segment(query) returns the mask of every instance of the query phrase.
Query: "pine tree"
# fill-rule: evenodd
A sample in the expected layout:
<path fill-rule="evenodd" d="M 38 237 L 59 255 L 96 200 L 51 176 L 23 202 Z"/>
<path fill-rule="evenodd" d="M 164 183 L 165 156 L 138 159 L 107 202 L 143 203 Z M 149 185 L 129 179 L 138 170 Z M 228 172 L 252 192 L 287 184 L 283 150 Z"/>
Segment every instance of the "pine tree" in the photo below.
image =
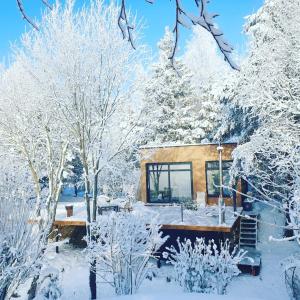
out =
<path fill-rule="evenodd" d="M 220 123 L 221 101 L 224 96 L 225 92 L 224 90 L 236 72 L 229 68 L 228 66 L 221 56 L 215 42 L 209 33 L 201 27 L 194 27 L 192 37 L 187 43 L 186 50 L 182 59 L 191 72 L 192 76 L 192 84 L 196 93 L 195 106 L 197 113 L 197 127 L 197 136 L 206 139 L 213 140 L 213 136 Z"/>
<path fill-rule="evenodd" d="M 191 82 L 191 74 L 180 59 L 175 60 L 173 65 L 169 58 L 172 51 L 173 39 L 173 35 L 167 26 L 164 37 L 158 42 L 159 56 L 158 62 L 153 65 L 152 70 L 152 76 L 147 82 L 145 90 L 146 114 L 145 113 L 146 126 L 151 133 L 147 142 L 162 143 L 191 143 L 198 140 L 196 128 L 197 128 L 195 105 L 195 94 Z"/>

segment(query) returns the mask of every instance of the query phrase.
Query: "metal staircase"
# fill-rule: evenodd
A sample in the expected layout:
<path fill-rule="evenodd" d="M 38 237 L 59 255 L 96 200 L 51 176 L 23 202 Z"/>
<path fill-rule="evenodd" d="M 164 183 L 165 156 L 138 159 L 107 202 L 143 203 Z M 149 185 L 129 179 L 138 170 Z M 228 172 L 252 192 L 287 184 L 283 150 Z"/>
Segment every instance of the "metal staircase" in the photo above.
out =
<path fill-rule="evenodd" d="M 247 247 L 256 249 L 257 243 L 257 238 L 258 224 L 257 220 L 259 216 L 260 215 L 252 213 L 247 215 L 251 218 L 247 218 L 246 216 L 242 217 L 241 216 L 240 227 L 240 231 L 239 244 L 240 248 L 247 248 Z"/>

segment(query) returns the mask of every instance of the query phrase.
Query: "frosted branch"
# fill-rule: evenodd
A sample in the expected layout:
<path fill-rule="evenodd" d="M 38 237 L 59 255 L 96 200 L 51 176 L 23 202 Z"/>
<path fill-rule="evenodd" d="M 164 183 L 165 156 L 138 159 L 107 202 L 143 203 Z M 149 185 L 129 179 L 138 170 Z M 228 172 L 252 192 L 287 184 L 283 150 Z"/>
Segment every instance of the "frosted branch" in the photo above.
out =
<path fill-rule="evenodd" d="M 239 70 L 239 68 L 234 62 L 231 57 L 232 52 L 234 48 L 227 42 L 226 42 L 223 36 L 223 32 L 217 28 L 213 20 L 219 14 L 211 14 L 207 12 L 206 7 L 210 0 L 194 0 L 196 6 L 199 12 L 198 16 L 193 15 L 187 12 L 183 6 L 180 0 L 175 0 L 175 24 L 173 29 L 174 37 L 174 42 L 173 49 L 169 58 L 173 62 L 175 56 L 177 51 L 180 32 L 180 26 L 185 28 L 190 29 L 191 25 L 199 25 L 207 30 L 212 35 L 224 57 L 225 61 L 228 62 L 231 67 L 236 70 Z M 123 35 L 124 40 L 126 37 L 133 46 L 133 42 L 131 32 L 133 28 L 129 23 L 126 14 L 126 5 L 125 0 L 122 0 L 121 5 L 120 14 L 119 18 L 118 23 Z M 156 0 L 144 0 L 152 5 Z"/>
<path fill-rule="evenodd" d="M 25 19 L 34 29 L 39 30 L 39 29 L 36 23 L 29 17 L 25 11 L 22 0 L 15 0 L 17 1 L 17 5 L 20 12 L 24 20 Z M 44 5 L 49 9 L 52 10 L 52 7 L 48 1 L 49 0 L 41 0 Z"/>

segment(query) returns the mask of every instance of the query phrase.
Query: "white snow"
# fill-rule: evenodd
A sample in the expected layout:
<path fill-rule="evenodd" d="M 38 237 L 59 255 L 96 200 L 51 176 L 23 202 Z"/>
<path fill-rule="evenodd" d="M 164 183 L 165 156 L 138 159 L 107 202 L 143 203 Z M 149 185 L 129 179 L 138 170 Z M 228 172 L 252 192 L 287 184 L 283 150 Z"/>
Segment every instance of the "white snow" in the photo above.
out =
<path fill-rule="evenodd" d="M 133 211 L 141 213 L 145 216 L 145 221 L 150 220 L 156 217 L 161 224 L 176 225 L 210 226 L 218 226 L 218 206 L 211 206 L 204 208 L 200 208 L 197 210 L 189 210 L 185 209 L 183 213 L 183 223 L 181 217 L 181 207 L 178 205 L 146 205 L 140 201 L 133 204 Z M 59 202 L 57 209 L 56 220 L 71 221 L 86 221 L 86 207 L 84 201 L 78 201 L 76 198 L 76 202 Z M 232 227 L 237 217 L 234 214 L 232 207 L 226 207 L 225 217 L 226 223 L 221 225 L 223 227 Z M 104 202 L 100 204 L 104 205 L 118 205 L 122 208 L 125 204 L 124 199 L 114 199 L 110 203 Z M 66 205 L 73 205 L 74 216 L 70 217 L 66 217 Z M 237 208 L 237 213 L 241 213 L 242 208 Z"/>
<path fill-rule="evenodd" d="M 158 276 L 151 280 L 145 280 L 140 289 L 136 295 L 128 296 L 116 297 L 111 287 L 107 284 L 98 282 L 98 295 L 99 299 L 116 300 L 164 300 L 168 299 L 177 300 L 194 300 L 198 299 L 219 300 L 238 300 L 242 298 L 244 300 L 289 300 L 284 283 L 283 273 L 280 266 L 280 262 L 289 255 L 299 252 L 299 247 L 296 242 L 270 242 L 267 238 L 271 235 L 278 235 L 282 234 L 282 229 L 266 225 L 263 223 L 259 225 L 259 237 L 258 248 L 262 253 L 262 265 L 261 274 L 257 277 L 249 275 L 241 274 L 230 283 L 227 289 L 227 295 L 223 296 L 202 294 L 189 294 L 183 293 L 181 288 L 173 281 L 167 283 L 164 274 L 168 274 L 168 269 L 172 266 L 163 266 L 158 272 Z M 52 266 L 62 270 L 62 279 L 63 293 L 62 300 L 78 300 L 89 299 L 88 268 L 84 250 L 75 249 L 68 245 L 63 245 L 60 249 L 60 253 L 56 254 L 52 245 L 50 245 L 47 253 L 47 257 Z M 261 205 L 261 220 L 272 223 L 276 225 L 281 225 L 283 221 L 281 214 Z"/>

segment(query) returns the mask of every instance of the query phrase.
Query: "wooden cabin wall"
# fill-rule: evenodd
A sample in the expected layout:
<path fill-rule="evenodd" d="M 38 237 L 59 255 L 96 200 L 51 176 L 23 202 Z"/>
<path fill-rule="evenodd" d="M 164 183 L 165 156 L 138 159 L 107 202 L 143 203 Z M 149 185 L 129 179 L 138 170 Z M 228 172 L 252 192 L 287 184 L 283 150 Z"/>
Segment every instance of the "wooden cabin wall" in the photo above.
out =
<path fill-rule="evenodd" d="M 192 162 L 193 186 L 193 199 L 196 199 L 196 192 L 206 192 L 206 161 L 219 161 L 219 155 L 217 149 L 217 145 L 209 145 L 193 145 L 158 148 L 142 149 L 141 154 L 142 158 L 141 163 L 141 173 L 139 197 L 143 202 L 147 202 L 146 177 L 146 163 L 159 163 L 188 162 Z M 236 144 L 222 144 L 224 149 L 222 153 L 223 160 L 232 160 L 232 151 L 236 148 Z M 219 198 L 213 197 L 207 197 L 206 201 L 208 205 L 217 204 Z M 232 199 L 224 197 L 226 205 L 232 205 Z M 241 206 L 241 196 L 237 193 L 237 206 Z M 239 180 L 238 185 L 238 190 L 241 191 L 241 184 Z"/>

